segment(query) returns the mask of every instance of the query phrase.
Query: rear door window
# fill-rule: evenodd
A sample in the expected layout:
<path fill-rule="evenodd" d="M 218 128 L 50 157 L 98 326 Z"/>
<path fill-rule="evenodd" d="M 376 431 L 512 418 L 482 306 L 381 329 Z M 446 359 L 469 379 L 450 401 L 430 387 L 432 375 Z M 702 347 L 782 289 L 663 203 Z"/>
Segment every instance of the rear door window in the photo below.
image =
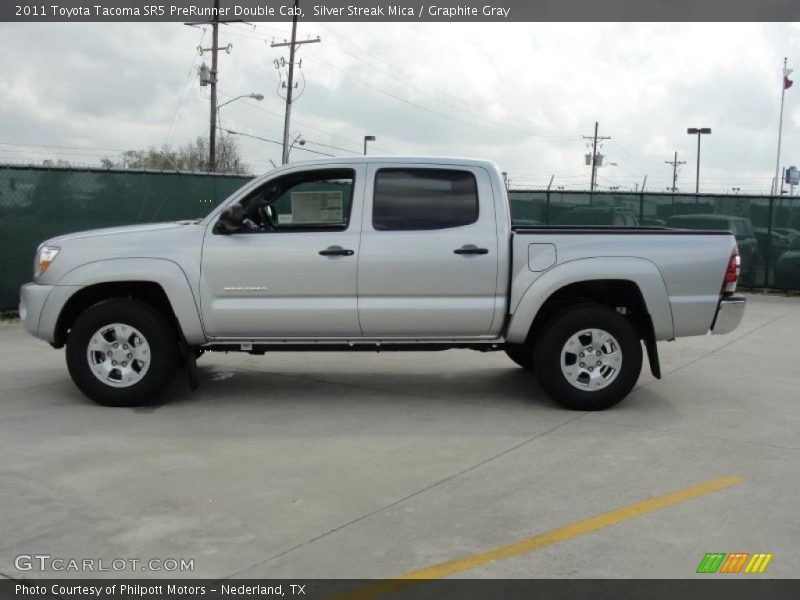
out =
<path fill-rule="evenodd" d="M 373 206 L 373 227 L 377 230 L 389 231 L 410 230 L 431 230 L 458 227 L 475 223 L 478 218 L 478 202 L 477 183 L 474 175 L 467 171 L 442 169 L 398 168 L 388 168 L 377 171 L 375 180 Z"/>

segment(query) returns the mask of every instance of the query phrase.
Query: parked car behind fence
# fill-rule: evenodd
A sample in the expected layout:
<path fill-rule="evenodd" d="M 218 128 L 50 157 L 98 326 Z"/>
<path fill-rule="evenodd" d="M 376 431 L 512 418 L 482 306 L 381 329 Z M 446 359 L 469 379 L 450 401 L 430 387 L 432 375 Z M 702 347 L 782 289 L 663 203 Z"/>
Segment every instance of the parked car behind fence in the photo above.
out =
<path fill-rule="evenodd" d="M 800 236 L 794 237 L 794 239 L 788 251 L 781 254 L 776 263 L 774 274 L 774 286 L 786 289 L 797 289 L 800 285 Z"/>
<path fill-rule="evenodd" d="M 739 250 L 741 258 L 741 275 L 742 285 L 751 286 L 755 284 L 756 276 L 756 268 L 759 258 L 759 243 L 757 239 L 750 219 L 744 217 L 716 214 L 685 214 L 669 217 L 666 221 L 668 227 L 683 229 L 727 230 L 734 234 Z"/>

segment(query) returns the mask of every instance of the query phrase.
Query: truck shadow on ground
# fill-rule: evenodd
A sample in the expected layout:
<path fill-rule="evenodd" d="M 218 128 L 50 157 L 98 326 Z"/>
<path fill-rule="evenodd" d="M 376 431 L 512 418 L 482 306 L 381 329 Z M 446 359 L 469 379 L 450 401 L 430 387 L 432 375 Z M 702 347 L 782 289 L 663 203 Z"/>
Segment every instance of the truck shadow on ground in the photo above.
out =
<path fill-rule="evenodd" d="M 429 403 L 456 403 L 500 407 L 531 407 L 555 409 L 557 405 L 541 388 L 534 374 L 517 367 L 492 367 L 445 373 L 420 372 L 408 371 L 401 373 L 388 369 L 359 372 L 345 372 L 329 370 L 277 370 L 266 365 L 261 369 L 249 367 L 232 368 L 215 365 L 198 365 L 199 389 L 189 392 L 187 373 L 179 369 L 170 388 L 156 401 L 142 410 L 154 409 L 165 404 L 189 403 L 194 404 L 216 403 L 249 404 L 260 402 L 277 403 L 314 403 L 321 400 L 353 405 L 397 401 L 408 402 L 423 401 Z"/>

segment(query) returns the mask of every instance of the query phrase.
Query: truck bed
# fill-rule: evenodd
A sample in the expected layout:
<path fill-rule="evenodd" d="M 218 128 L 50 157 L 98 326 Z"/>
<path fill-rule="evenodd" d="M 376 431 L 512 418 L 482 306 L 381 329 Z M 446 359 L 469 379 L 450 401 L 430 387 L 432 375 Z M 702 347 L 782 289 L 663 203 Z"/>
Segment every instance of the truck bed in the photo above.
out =
<path fill-rule="evenodd" d="M 638 286 L 652 318 L 657 340 L 668 340 L 680 336 L 701 335 L 707 332 L 714 320 L 726 267 L 735 246 L 734 236 L 727 231 L 711 230 L 680 230 L 661 227 L 561 226 L 527 227 L 512 228 L 512 256 L 510 296 L 511 314 L 516 316 L 517 306 L 527 313 L 533 297 L 545 298 L 570 282 L 601 278 L 610 281 L 631 281 Z M 508 337 L 514 341 L 518 333 L 514 329 L 516 319 L 512 319 Z"/>

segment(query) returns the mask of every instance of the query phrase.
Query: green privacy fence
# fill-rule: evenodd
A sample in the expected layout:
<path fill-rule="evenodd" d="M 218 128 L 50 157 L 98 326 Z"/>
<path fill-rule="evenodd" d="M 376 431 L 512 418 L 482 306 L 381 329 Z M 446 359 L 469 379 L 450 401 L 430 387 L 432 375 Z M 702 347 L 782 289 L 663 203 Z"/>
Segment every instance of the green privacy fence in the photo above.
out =
<path fill-rule="evenodd" d="M 201 217 L 251 178 L 246 176 L 144 171 L 5 166 L 0 165 L 0 309 L 11 309 L 17 306 L 19 285 L 31 279 L 33 256 L 38 243 L 55 235 L 100 227 Z M 743 280 L 749 286 L 800 290 L 800 197 L 701 195 L 655 193 L 512 190 L 509 194 L 514 225 L 646 225 L 709 229 L 730 229 L 736 235 L 744 261 Z"/>
<path fill-rule="evenodd" d="M 536 191 L 514 190 L 509 193 L 512 209 L 512 219 L 516 225 L 643 225 L 675 227 L 685 229 L 707 229 L 730 230 L 735 234 L 742 258 L 742 283 L 747 286 L 800 291 L 800 197 L 780 196 L 723 195 L 622 192 Z"/>
<path fill-rule="evenodd" d="M 95 228 L 128 224 L 186 219 L 204 216 L 223 199 L 251 179 L 247 176 L 120 170 L 0 166 L 0 310 L 17 307 L 19 286 L 31 279 L 35 249 L 41 241 L 59 234 Z"/>

